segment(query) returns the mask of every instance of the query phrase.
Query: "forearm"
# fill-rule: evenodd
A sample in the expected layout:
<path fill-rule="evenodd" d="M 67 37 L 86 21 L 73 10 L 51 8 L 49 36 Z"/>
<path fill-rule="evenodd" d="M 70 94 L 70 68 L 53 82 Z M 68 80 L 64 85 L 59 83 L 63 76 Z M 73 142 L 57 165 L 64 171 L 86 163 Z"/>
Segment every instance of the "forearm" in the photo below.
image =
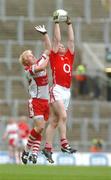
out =
<path fill-rule="evenodd" d="M 47 57 L 40 65 L 36 65 L 34 68 L 34 71 L 35 73 L 38 72 L 45 70 L 46 66 L 47 68 L 49 58 Z"/>
<path fill-rule="evenodd" d="M 68 18 L 66 22 L 67 26 L 68 43 L 68 47 L 73 54 L 74 48 L 74 33 L 72 23 L 69 17 Z"/>
<path fill-rule="evenodd" d="M 42 55 L 43 58 L 44 56 L 44 60 L 45 59 L 49 58 L 50 51 L 46 49 L 45 49 Z"/>
<path fill-rule="evenodd" d="M 47 33 L 44 35 L 43 34 L 43 39 L 45 47 L 45 49 L 49 50 L 50 52 L 51 48 L 51 42 L 49 37 Z"/>
<path fill-rule="evenodd" d="M 56 40 L 58 42 L 62 41 L 61 40 L 61 35 L 59 23 L 55 23 L 54 28 L 54 40 Z"/>
<path fill-rule="evenodd" d="M 40 26 L 42 25 L 37 25 L 39 26 L 35 26 L 35 29 L 40 33 L 43 35 L 43 40 L 45 47 L 45 49 L 50 50 L 51 48 L 51 44 L 49 36 L 48 37 L 47 31 L 44 25 Z"/>
<path fill-rule="evenodd" d="M 74 41 L 74 33 L 71 21 L 70 22 L 66 22 L 67 24 L 67 31 L 68 37 L 68 41 Z"/>

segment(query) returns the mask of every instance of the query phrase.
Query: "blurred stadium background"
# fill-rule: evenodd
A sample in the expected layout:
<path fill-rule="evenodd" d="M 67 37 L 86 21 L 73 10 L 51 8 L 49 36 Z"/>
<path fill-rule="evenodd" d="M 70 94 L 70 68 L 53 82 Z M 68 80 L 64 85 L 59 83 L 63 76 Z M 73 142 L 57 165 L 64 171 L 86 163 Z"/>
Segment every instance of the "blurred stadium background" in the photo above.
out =
<path fill-rule="evenodd" d="M 89 78 L 89 84 L 90 92 L 87 97 L 80 97 L 75 95 L 75 80 L 73 80 L 72 89 L 72 97 L 69 110 L 68 129 L 68 136 L 71 145 L 76 147 L 79 152 L 88 152 L 93 138 L 99 138 L 103 140 L 103 152 L 110 152 L 111 148 L 111 78 L 111 39 L 111 0 L 55 0 L 0 0 L 0 144 L 1 142 L 0 150 L 7 150 L 6 143 L 2 143 L 2 136 L 5 128 L 6 122 L 12 116 L 16 118 L 22 115 L 28 116 L 27 109 L 27 100 L 28 96 L 27 92 L 26 83 L 22 70 L 18 60 L 19 56 L 24 49 L 32 49 L 36 56 L 38 57 L 42 50 L 42 45 L 41 38 L 35 30 L 33 26 L 40 24 L 45 24 L 48 30 L 50 37 L 52 37 L 52 24 L 53 26 L 52 17 L 53 11 L 61 8 L 67 10 L 72 19 L 75 32 L 76 56 L 76 61 L 74 71 L 75 73 L 75 67 L 81 62 L 86 64 L 87 68 L 87 74 Z M 101 90 L 100 98 L 92 98 L 93 90 L 91 80 L 98 77 L 99 79 Z M 59 149 L 58 133 L 56 134 L 54 147 L 57 151 Z M 66 33 L 63 23 L 62 27 L 63 33 L 62 33 L 64 43 L 66 40 Z"/>

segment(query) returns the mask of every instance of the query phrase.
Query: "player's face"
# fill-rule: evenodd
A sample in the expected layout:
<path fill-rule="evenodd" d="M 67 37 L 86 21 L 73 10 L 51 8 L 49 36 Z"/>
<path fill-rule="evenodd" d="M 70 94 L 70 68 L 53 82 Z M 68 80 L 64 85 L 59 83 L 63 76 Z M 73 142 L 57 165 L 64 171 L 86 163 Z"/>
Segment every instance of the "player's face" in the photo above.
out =
<path fill-rule="evenodd" d="M 25 56 L 26 62 L 29 64 L 27 65 L 31 65 L 35 63 L 36 59 L 32 53 L 33 52 L 31 52 L 27 53 L 27 55 Z"/>
<path fill-rule="evenodd" d="M 59 47 L 59 53 L 64 54 L 66 50 L 63 44 L 60 44 Z"/>

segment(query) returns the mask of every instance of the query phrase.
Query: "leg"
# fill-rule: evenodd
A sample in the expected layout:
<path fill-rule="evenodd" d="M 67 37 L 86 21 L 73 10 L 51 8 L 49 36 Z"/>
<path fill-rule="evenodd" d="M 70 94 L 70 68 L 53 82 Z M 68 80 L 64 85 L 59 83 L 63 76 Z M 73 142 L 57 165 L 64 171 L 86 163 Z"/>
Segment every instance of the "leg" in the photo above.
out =
<path fill-rule="evenodd" d="M 28 140 L 27 144 L 24 151 L 23 150 L 22 158 L 22 162 L 25 164 L 27 164 L 29 153 L 30 150 L 32 150 L 32 154 L 29 158 L 29 160 L 30 160 L 35 164 L 37 161 L 37 153 L 38 153 L 41 142 L 42 137 L 41 134 L 45 126 L 45 122 L 43 118 L 44 117 L 40 118 L 35 117 L 34 120 L 35 118 L 35 125 L 30 134 Z"/>
<path fill-rule="evenodd" d="M 49 124 L 46 130 L 46 143 L 48 143 L 51 149 L 49 150 L 52 150 L 52 145 L 53 139 L 55 132 L 56 128 L 58 125 L 57 117 L 55 113 L 54 112 L 53 106 L 50 106 L 50 115 Z"/>
<path fill-rule="evenodd" d="M 59 100 L 60 101 L 57 101 L 53 103 L 53 107 L 57 116 L 58 116 L 59 125 L 59 129 L 61 142 L 61 150 L 64 152 L 72 153 L 76 152 L 76 150 L 71 148 L 68 142 L 66 135 L 66 127 L 67 117 L 67 113 L 64 106 L 63 102 Z"/>
<path fill-rule="evenodd" d="M 36 163 L 37 159 L 37 153 L 38 153 L 42 138 L 41 133 L 42 135 L 43 128 L 44 130 L 46 120 L 48 119 L 49 111 L 49 105 L 47 100 L 37 99 L 32 99 L 29 107 L 30 115 L 34 114 L 33 119 L 35 122 L 34 127 L 31 132 L 29 136 L 27 144 L 25 148 L 25 153 L 28 153 L 26 157 L 26 161 L 23 161 L 23 157 L 24 155 L 22 156 L 22 160 L 24 164 L 27 164 L 28 159 L 29 151 L 32 150 L 32 154 L 30 158 L 30 160 L 34 163 Z"/>
<path fill-rule="evenodd" d="M 56 128 L 58 124 L 56 116 L 53 110 L 53 108 L 54 107 L 50 106 L 50 117 L 49 124 L 46 130 L 46 142 L 45 147 L 42 151 L 43 153 L 46 157 L 49 162 L 52 163 L 54 162 L 52 158 L 52 144 L 55 131 Z"/>
<path fill-rule="evenodd" d="M 35 123 L 35 129 L 34 127 L 36 134 L 37 134 L 36 139 L 33 144 L 32 150 L 32 154 L 31 155 L 29 158 L 29 160 L 33 162 L 33 164 L 36 164 L 37 160 L 38 152 L 40 147 L 42 136 L 41 135 L 43 130 L 45 126 L 45 122 L 44 119 L 40 118 L 42 119 L 37 119 Z"/>

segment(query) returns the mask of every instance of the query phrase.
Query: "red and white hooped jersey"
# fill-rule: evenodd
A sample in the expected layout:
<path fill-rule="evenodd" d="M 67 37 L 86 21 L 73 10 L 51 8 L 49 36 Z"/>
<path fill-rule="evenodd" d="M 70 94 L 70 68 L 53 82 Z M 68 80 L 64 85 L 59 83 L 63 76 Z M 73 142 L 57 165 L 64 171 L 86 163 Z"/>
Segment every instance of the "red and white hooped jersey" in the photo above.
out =
<path fill-rule="evenodd" d="M 43 56 L 38 60 L 37 60 L 36 64 L 35 64 L 31 66 L 27 66 L 25 69 L 26 76 L 28 80 L 29 86 L 29 92 L 30 98 L 36 98 L 45 99 L 49 99 L 49 91 L 48 78 L 46 70 L 38 72 L 35 72 L 34 70 L 36 65 L 40 65 L 46 58 Z"/>
<path fill-rule="evenodd" d="M 53 51 L 51 51 L 50 56 L 50 63 L 52 71 L 53 81 L 54 84 L 57 84 L 64 87 L 69 88 L 70 88 L 72 76 L 72 67 L 74 59 L 74 54 L 76 53 L 71 54 L 70 50 L 68 48 L 64 56 L 61 56 L 58 52 L 56 53 Z"/>

